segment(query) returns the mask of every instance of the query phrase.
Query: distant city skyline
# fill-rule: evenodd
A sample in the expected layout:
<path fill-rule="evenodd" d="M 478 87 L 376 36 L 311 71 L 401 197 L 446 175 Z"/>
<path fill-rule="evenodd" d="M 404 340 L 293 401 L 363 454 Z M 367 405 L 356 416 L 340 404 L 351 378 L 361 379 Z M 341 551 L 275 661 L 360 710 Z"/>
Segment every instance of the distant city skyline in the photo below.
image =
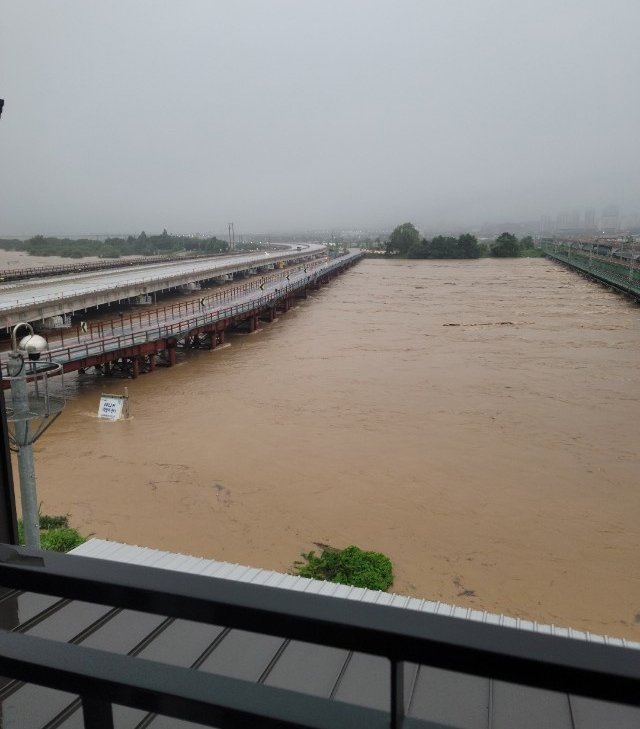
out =
<path fill-rule="evenodd" d="M 313 229 L 295 228 L 272 230 L 257 230 L 243 231 L 235 222 L 235 240 L 266 238 L 270 236 L 320 235 L 329 236 L 333 233 L 369 234 L 392 231 L 394 227 L 404 222 L 413 222 L 420 231 L 428 231 L 432 234 L 455 231 L 481 231 L 489 229 L 506 230 L 510 227 L 531 233 L 560 233 L 570 231 L 580 231 L 598 234 L 618 232 L 635 228 L 640 233 L 640 208 L 634 211 L 623 211 L 617 204 L 609 203 L 598 208 L 594 207 L 577 208 L 559 211 L 552 215 L 543 213 L 537 218 L 528 220 L 478 221 L 466 224 L 454 224 L 450 226 L 437 226 L 428 222 L 421 221 L 415 216 L 410 220 L 396 220 L 382 226 L 326 226 Z M 41 235 L 64 238 L 126 237 L 130 235 L 139 235 L 143 230 L 123 231 L 99 231 L 72 233 L 62 231 L 40 230 L 35 233 L 0 233 L 0 239 L 14 238 L 21 239 Z M 228 230 L 218 231 L 171 230 L 172 235 L 215 236 L 223 240 L 228 239 Z M 159 234 L 166 226 L 161 224 L 144 230 L 147 234 Z"/>

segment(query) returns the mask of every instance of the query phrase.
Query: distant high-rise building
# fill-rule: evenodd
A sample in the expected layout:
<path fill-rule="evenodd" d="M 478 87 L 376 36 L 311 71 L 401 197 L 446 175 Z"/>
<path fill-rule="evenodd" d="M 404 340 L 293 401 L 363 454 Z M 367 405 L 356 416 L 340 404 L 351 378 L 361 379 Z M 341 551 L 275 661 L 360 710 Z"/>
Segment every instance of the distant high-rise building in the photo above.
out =
<path fill-rule="evenodd" d="M 581 229 L 581 217 L 580 212 L 576 210 L 564 211 L 558 214 L 556 218 L 556 232 L 566 234 L 578 234 Z"/>
<path fill-rule="evenodd" d="M 551 216 L 545 215 L 540 217 L 540 233 L 544 234 L 548 234 L 552 233 L 554 228 Z"/>
<path fill-rule="evenodd" d="M 632 213 L 626 216 L 625 220 L 623 221 L 623 225 L 625 229 L 637 234 L 640 230 L 640 214 L 636 212 L 637 213 Z"/>
<path fill-rule="evenodd" d="M 584 218 L 584 230 L 594 230 L 596 227 L 596 218 L 595 209 L 591 208 L 585 209 Z"/>
<path fill-rule="evenodd" d="M 578 210 L 574 210 L 569 213 L 568 217 L 569 227 L 572 229 L 576 230 L 580 229 L 581 225 L 581 215 Z"/>
<path fill-rule="evenodd" d="M 620 229 L 620 213 L 618 207 L 615 205 L 608 205 L 603 209 L 601 223 L 602 232 L 607 233 L 617 233 Z"/>

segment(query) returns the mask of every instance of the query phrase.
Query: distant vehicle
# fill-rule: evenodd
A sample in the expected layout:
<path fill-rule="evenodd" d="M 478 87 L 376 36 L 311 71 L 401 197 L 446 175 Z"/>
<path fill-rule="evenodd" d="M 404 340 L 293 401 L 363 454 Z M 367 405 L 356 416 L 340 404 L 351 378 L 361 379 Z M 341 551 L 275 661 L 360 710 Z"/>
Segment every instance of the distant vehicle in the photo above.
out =
<path fill-rule="evenodd" d="M 301 251 L 302 250 L 302 246 L 297 246 L 297 251 Z"/>

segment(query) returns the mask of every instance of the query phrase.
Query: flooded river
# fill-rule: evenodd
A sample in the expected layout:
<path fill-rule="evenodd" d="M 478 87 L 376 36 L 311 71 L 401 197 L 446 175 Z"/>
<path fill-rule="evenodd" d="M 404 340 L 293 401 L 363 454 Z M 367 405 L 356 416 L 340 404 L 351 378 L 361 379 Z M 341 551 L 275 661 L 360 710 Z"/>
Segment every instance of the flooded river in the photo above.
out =
<path fill-rule="evenodd" d="M 225 349 L 189 352 L 174 369 L 162 369 L 133 381 L 69 377 L 70 400 L 64 413 L 36 446 L 37 493 L 46 513 L 67 513 L 83 534 L 284 571 L 304 552 L 326 543 L 340 548 L 352 544 L 389 554 L 395 566 L 395 592 L 640 640 L 640 498 L 638 446 L 640 319 L 638 306 L 543 259 L 433 262 L 365 260 L 256 334 L 230 336 Z M 96 419 L 100 392 L 120 392 L 128 385 L 134 417 L 123 423 Z"/>

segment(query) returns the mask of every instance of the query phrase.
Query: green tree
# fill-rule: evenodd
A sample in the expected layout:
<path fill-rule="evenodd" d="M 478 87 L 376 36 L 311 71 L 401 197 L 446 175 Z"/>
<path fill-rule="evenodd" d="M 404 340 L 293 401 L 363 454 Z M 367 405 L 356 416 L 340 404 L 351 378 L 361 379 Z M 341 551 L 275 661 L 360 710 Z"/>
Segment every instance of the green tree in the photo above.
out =
<path fill-rule="evenodd" d="M 32 255 L 53 255 L 53 253 L 50 249 L 49 241 L 44 236 L 39 234 L 27 240 L 27 250 Z"/>
<path fill-rule="evenodd" d="M 458 241 L 458 246 L 461 256 L 465 258 L 479 258 L 481 251 L 477 239 L 473 234 L 466 233 L 459 236 Z"/>
<path fill-rule="evenodd" d="M 520 255 L 520 247 L 516 236 L 507 232 L 503 232 L 496 240 L 491 249 L 491 255 L 497 257 L 516 257 Z"/>
<path fill-rule="evenodd" d="M 450 236 L 436 236 L 430 241 L 423 239 L 418 243 L 413 243 L 407 251 L 407 258 L 418 259 L 450 259 L 479 258 L 482 252 L 482 250 L 475 236 L 466 232 L 457 238 Z"/>
<path fill-rule="evenodd" d="M 85 538 L 81 536 L 77 530 L 69 527 L 68 520 L 68 516 L 54 516 L 39 514 L 39 518 L 41 549 L 50 551 L 67 552 L 85 542 Z M 24 544 L 24 526 L 21 518 L 18 522 L 18 544 Z"/>
<path fill-rule="evenodd" d="M 422 239 L 420 242 L 412 244 L 407 253 L 407 258 L 412 259 L 425 259 L 429 257 L 429 243 L 426 239 Z"/>
<path fill-rule="evenodd" d="M 393 572 L 391 560 L 385 554 L 374 552 L 364 551 L 353 545 L 341 550 L 330 548 L 324 549 L 320 557 L 316 556 L 314 552 L 303 554 L 306 564 L 295 563 L 300 576 L 371 589 L 385 591 L 393 584 Z"/>
<path fill-rule="evenodd" d="M 458 246 L 458 241 L 456 238 L 449 236 L 435 236 L 429 245 L 429 258 L 442 259 L 460 258 L 461 257 Z"/>
<path fill-rule="evenodd" d="M 100 258 L 119 258 L 120 255 L 117 249 L 113 245 L 109 244 L 103 246 L 100 253 Z"/>
<path fill-rule="evenodd" d="M 387 253 L 397 253 L 403 256 L 407 254 L 412 245 L 418 244 L 420 240 L 418 231 L 412 223 L 405 223 L 396 227 L 392 233 L 387 244 Z"/>

